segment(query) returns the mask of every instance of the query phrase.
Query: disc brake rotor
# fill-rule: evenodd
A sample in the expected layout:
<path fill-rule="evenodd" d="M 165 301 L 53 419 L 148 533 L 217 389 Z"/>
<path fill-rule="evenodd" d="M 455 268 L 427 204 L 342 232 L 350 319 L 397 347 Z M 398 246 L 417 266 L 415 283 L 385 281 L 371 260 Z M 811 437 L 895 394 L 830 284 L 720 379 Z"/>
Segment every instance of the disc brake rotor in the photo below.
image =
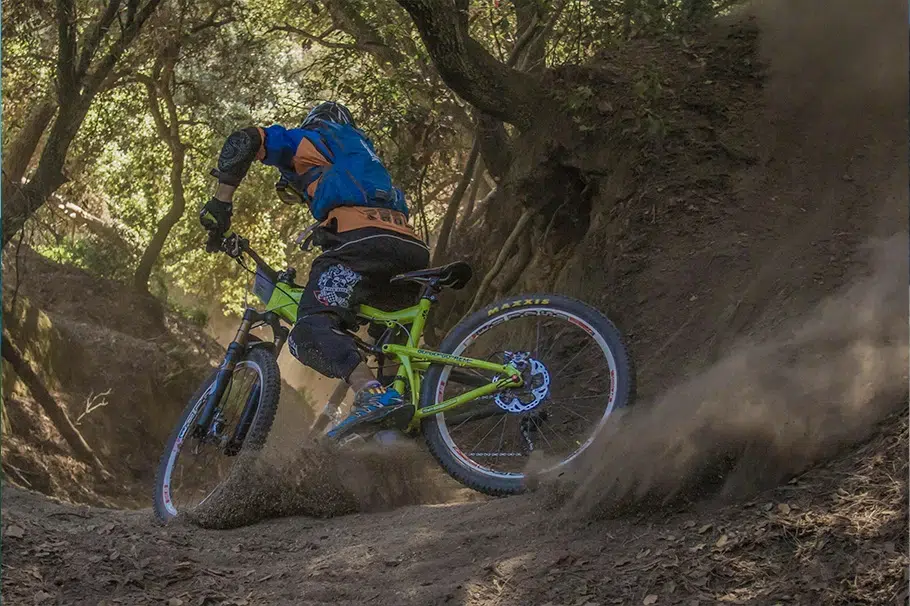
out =
<path fill-rule="evenodd" d="M 545 366 L 525 353 L 509 354 L 507 351 L 506 363 L 511 363 L 521 370 L 524 381 L 523 387 L 515 389 L 509 389 L 497 394 L 494 399 L 495 403 L 502 409 L 512 413 L 523 413 L 534 409 L 545 399 L 549 392 L 550 379 L 549 374 Z"/>

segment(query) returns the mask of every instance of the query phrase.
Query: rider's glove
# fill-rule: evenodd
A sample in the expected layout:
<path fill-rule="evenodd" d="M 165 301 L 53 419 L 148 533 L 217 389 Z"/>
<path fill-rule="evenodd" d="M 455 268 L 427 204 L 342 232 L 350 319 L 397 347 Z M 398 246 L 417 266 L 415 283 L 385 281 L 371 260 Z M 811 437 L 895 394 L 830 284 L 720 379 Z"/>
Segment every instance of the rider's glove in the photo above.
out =
<path fill-rule="evenodd" d="M 231 202 L 224 202 L 213 197 L 204 205 L 200 211 L 199 218 L 200 224 L 211 234 L 206 247 L 208 252 L 214 252 L 219 251 L 221 240 L 226 236 L 231 224 L 232 206 Z"/>

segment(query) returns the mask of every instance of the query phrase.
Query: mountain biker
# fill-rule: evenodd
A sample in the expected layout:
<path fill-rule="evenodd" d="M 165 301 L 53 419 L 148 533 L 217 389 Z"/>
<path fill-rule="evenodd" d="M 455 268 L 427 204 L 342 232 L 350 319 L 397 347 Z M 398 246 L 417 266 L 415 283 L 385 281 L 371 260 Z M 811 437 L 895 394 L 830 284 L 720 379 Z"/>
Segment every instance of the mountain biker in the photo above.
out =
<path fill-rule="evenodd" d="M 278 169 L 280 176 L 275 188 L 282 202 L 306 204 L 317 222 L 309 238 L 324 251 L 313 262 L 298 310 L 298 318 L 287 339 L 290 352 L 299 361 L 326 376 L 344 379 L 355 392 L 353 409 L 349 416 L 328 432 L 329 437 L 340 438 L 361 424 L 402 416 L 392 414 L 409 407 L 395 389 L 383 387 L 366 364 L 352 337 L 342 331 L 342 326 L 353 326 L 353 308 L 360 303 L 401 307 L 412 304 L 416 293 L 411 287 L 390 289 L 388 279 L 400 273 L 428 267 L 430 251 L 408 224 L 408 210 L 402 191 L 392 185 L 390 176 L 366 135 L 358 129 L 348 108 L 331 100 L 314 106 L 297 129 L 274 125 L 265 128 L 249 127 L 234 131 L 225 141 L 212 174 L 219 182 L 215 194 L 200 210 L 200 223 L 211 232 L 207 250 L 216 253 L 231 224 L 233 194 L 247 173 L 254 159 Z"/>

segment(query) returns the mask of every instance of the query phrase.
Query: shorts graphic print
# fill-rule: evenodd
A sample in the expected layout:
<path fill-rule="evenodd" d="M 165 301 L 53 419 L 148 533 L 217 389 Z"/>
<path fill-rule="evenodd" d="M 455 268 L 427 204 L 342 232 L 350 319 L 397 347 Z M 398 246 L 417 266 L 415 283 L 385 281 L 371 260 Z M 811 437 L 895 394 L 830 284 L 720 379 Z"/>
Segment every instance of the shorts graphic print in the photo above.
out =
<path fill-rule="evenodd" d="M 355 286 L 361 279 L 361 275 L 342 264 L 337 264 L 329 267 L 318 277 L 318 289 L 314 290 L 314 295 L 319 302 L 326 306 L 349 307 L 350 300 Z"/>

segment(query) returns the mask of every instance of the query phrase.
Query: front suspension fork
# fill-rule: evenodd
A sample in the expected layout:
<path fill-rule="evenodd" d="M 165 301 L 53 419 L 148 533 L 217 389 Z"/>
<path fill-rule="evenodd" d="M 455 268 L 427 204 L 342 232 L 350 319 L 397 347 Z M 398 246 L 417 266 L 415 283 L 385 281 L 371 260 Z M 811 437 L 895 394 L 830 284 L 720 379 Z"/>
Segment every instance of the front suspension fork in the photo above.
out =
<path fill-rule="evenodd" d="M 224 450 L 227 455 L 232 456 L 238 454 L 242 447 L 253 420 L 258 409 L 259 398 L 261 393 L 261 386 L 257 383 L 251 391 L 249 396 L 246 402 L 239 421 L 236 427 L 233 435 L 227 443 Z"/>
<path fill-rule="evenodd" d="M 242 358 L 246 350 L 249 339 L 250 329 L 256 316 L 261 315 L 253 309 L 247 309 L 244 314 L 239 328 L 234 339 L 229 345 L 224 359 L 217 372 L 212 389 L 209 393 L 202 411 L 196 421 L 194 433 L 196 437 L 203 438 L 207 433 L 217 407 L 223 396 L 231 380 L 236 365 Z"/>

